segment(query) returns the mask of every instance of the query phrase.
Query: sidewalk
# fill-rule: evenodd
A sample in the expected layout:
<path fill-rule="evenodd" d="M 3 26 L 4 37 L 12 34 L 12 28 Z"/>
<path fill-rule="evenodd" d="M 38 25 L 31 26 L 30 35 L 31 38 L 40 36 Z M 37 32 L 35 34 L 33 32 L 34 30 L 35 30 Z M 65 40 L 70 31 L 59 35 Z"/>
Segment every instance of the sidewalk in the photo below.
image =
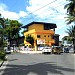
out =
<path fill-rule="evenodd" d="M 42 51 L 20 51 L 20 53 L 24 53 L 28 54 L 26 53 L 33 54 L 40 54 L 38 53 L 42 54 Z"/>

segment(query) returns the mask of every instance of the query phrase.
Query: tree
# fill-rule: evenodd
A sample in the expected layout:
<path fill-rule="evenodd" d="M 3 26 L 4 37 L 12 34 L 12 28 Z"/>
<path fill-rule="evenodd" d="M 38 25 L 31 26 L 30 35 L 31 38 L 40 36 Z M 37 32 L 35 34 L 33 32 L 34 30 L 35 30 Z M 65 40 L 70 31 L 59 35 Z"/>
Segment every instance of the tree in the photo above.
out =
<path fill-rule="evenodd" d="M 64 44 L 64 40 L 65 41 L 69 44 L 73 43 L 72 42 L 72 38 L 69 36 L 64 36 L 62 39 Z"/>
<path fill-rule="evenodd" d="M 4 35 L 2 36 L 4 44 L 7 38 L 8 39 L 10 43 L 10 39 L 14 39 L 20 37 L 19 31 L 22 29 L 20 27 L 23 25 L 16 20 L 11 20 L 7 18 L 8 19 L 2 18 L 1 13 L 0 15 L 0 32 Z"/>
<path fill-rule="evenodd" d="M 75 22 L 75 0 L 65 0 L 70 2 L 63 7 L 66 9 L 67 9 L 67 16 L 68 14 L 67 20 L 67 24 L 69 24 L 73 22 Z"/>
<path fill-rule="evenodd" d="M 69 41 L 73 41 L 74 46 L 75 44 L 74 45 L 75 39 L 75 26 L 70 26 L 72 27 L 67 28 L 66 34 L 67 32 L 69 36 Z"/>
<path fill-rule="evenodd" d="M 66 7 L 63 8 L 67 9 L 67 13 L 73 16 L 75 16 L 75 0 L 67 0 L 65 0 L 70 2 L 64 6 Z"/>
<path fill-rule="evenodd" d="M 8 39 L 12 39 L 17 38 L 20 36 L 19 31 L 22 29 L 20 27 L 23 25 L 16 20 L 9 20 L 10 26 L 9 24 L 6 28 L 6 34 L 8 37 Z"/>
<path fill-rule="evenodd" d="M 72 24 L 70 23 L 75 22 L 75 16 L 71 16 L 73 15 L 68 14 L 66 22 L 68 23 L 66 24 Z"/>
<path fill-rule="evenodd" d="M 0 13 L 0 47 L 2 47 L 4 42 L 4 38 L 5 26 L 6 28 L 4 21 L 6 19 L 2 18 L 1 14 Z"/>
<path fill-rule="evenodd" d="M 72 24 L 70 23 L 75 22 L 75 0 L 65 0 L 70 2 L 64 6 L 66 7 L 63 8 L 67 9 L 67 13 L 68 15 L 67 20 L 67 24 Z M 72 30 L 73 34 L 73 40 L 74 50 L 74 54 L 75 52 L 75 30 Z"/>
<path fill-rule="evenodd" d="M 27 43 L 28 41 L 33 47 L 34 45 L 34 39 L 31 35 L 27 35 L 26 38 Z"/>
<path fill-rule="evenodd" d="M 75 31 L 75 26 L 69 26 L 71 27 L 67 28 L 66 33 L 69 33 L 67 34 L 71 37 L 75 36 L 75 32 L 74 29 Z M 73 31 L 74 31 L 74 32 L 73 33 Z"/>

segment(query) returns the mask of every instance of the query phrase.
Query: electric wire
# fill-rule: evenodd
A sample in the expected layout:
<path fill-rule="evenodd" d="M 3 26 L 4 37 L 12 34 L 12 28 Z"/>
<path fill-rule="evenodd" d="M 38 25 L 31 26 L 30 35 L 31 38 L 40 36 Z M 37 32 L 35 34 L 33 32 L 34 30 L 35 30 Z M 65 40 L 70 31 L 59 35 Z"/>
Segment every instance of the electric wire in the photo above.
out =
<path fill-rule="evenodd" d="M 55 8 L 60 7 L 58 6 L 63 6 L 61 5 L 59 5 L 54 8 L 54 7 L 51 7 L 51 9 L 53 9 L 58 12 L 56 15 L 59 13 L 63 15 L 66 15 L 60 12 L 56 9 Z M 24 17 L 27 19 L 31 19 L 33 18 L 28 18 Z M 47 9 L 47 11 L 50 11 L 50 9 Z M 51 15 L 52 15 L 51 13 L 46 16 Z M 40 13 L 40 14 L 44 14 L 42 13 L 44 12 Z M 32 14 L 31 12 L 29 15 L 29 17 L 31 13 Z M 65 3 L 63 3 L 64 6 Z M 36 9 L 35 12 L 37 12 Z M 56 14 L 52 14 L 54 15 Z M 41 9 L 42 9 L 42 8 L 41 7 Z M 33 11 L 33 13 L 34 13 L 34 12 Z M 35 16 L 36 16 L 36 15 L 35 14 Z"/>

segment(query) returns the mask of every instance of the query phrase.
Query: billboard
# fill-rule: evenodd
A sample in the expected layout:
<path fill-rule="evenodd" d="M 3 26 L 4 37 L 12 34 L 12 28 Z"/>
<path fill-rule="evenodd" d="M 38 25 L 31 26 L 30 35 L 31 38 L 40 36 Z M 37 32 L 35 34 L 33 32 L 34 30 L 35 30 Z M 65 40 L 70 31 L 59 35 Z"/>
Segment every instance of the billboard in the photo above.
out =
<path fill-rule="evenodd" d="M 39 39 L 38 41 L 37 39 L 37 44 L 45 44 L 45 39 Z"/>

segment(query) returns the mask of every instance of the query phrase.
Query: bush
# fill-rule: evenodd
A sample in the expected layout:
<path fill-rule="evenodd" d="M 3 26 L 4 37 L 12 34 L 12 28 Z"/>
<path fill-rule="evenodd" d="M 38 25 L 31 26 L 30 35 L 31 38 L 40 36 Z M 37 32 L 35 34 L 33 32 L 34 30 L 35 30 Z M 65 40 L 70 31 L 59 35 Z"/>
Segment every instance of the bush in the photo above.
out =
<path fill-rule="evenodd" d="M 6 55 L 4 51 L 0 51 L 0 58 L 1 60 L 5 60 L 5 57 Z"/>

